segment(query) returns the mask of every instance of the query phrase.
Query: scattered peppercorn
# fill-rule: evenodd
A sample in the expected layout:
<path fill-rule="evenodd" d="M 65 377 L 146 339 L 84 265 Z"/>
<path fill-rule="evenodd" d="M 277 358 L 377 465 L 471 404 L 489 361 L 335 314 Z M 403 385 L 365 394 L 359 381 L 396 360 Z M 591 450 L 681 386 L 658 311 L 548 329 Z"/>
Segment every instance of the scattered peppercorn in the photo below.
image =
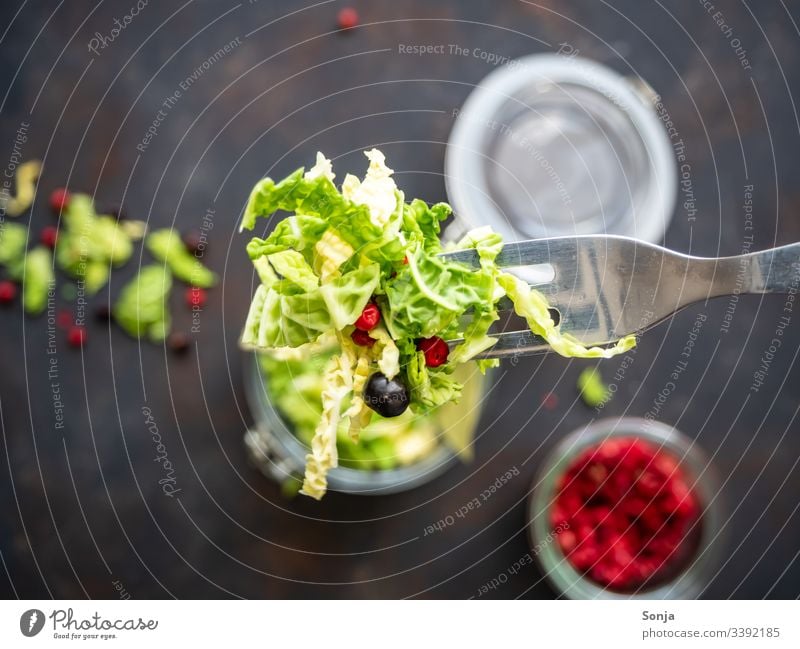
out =
<path fill-rule="evenodd" d="M 366 332 L 370 331 L 377 325 L 380 320 L 381 316 L 380 312 L 377 306 L 374 302 L 369 302 L 363 309 L 361 314 L 354 324 L 357 329 Z"/>
<path fill-rule="evenodd" d="M 56 321 L 59 328 L 67 330 L 71 328 L 74 324 L 73 314 L 69 310 L 62 309 L 58 311 L 56 317 Z"/>
<path fill-rule="evenodd" d="M 43 245 L 51 249 L 55 248 L 57 242 L 58 234 L 58 229 L 54 226 L 47 226 L 42 229 L 40 236 L 40 240 Z"/>
<path fill-rule="evenodd" d="M 370 337 L 367 332 L 359 329 L 356 329 L 352 332 L 351 337 L 354 343 L 360 346 L 373 347 L 371 346 L 375 344 L 376 340 Z"/>
<path fill-rule="evenodd" d="M 426 366 L 434 368 L 440 366 L 446 362 L 449 354 L 449 348 L 446 342 L 439 337 L 433 336 L 434 337 L 421 339 L 417 344 L 417 349 L 423 352 L 425 356 Z"/>
<path fill-rule="evenodd" d="M 552 392 L 547 392 L 544 396 L 542 400 L 542 407 L 546 410 L 550 411 L 555 409 L 558 405 L 559 401 L 558 395 Z"/>
<path fill-rule="evenodd" d="M 75 347 L 82 347 L 86 343 L 87 337 L 87 332 L 85 328 L 81 326 L 74 325 L 70 329 L 67 337 L 69 345 Z"/>
<path fill-rule="evenodd" d="M 15 299 L 18 290 L 16 284 L 9 280 L 2 280 L 0 283 L 0 303 L 5 304 L 10 304 Z"/>
<path fill-rule="evenodd" d="M 338 25 L 341 30 L 347 30 L 353 28 L 359 24 L 359 17 L 357 11 L 351 7 L 346 7 L 341 9 L 338 13 L 337 19 Z"/>
<path fill-rule="evenodd" d="M 186 333 L 177 331 L 170 334 L 167 339 L 167 343 L 170 349 L 177 354 L 181 354 L 185 353 L 189 350 L 191 343 L 189 336 Z"/>
<path fill-rule="evenodd" d="M 109 305 L 105 303 L 96 306 L 94 310 L 95 319 L 98 321 L 103 322 L 110 320 L 112 314 L 111 309 Z"/>
<path fill-rule="evenodd" d="M 193 254 L 198 251 L 203 243 L 201 234 L 198 230 L 194 229 L 185 233 L 182 238 L 185 247 Z"/>
<path fill-rule="evenodd" d="M 207 300 L 207 295 L 205 290 L 199 287 L 190 287 L 186 289 L 185 298 L 188 306 L 193 308 L 198 307 L 198 308 L 204 306 Z"/>
<path fill-rule="evenodd" d="M 51 194 L 49 200 L 50 206 L 53 212 L 57 214 L 63 211 L 69 203 L 71 197 L 70 194 L 66 188 L 57 188 Z"/>

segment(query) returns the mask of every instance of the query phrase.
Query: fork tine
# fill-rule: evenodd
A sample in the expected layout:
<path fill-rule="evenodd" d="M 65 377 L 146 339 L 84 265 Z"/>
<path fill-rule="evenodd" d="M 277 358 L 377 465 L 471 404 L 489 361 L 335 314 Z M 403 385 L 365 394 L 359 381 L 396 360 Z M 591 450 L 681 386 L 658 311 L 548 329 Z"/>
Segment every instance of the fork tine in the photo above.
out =
<path fill-rule="evenodd" d="M 629 260 L 637 258 L 637 246 L 644 246 L 640 253 L 665 250 L 623 237 L 587 235 L 523 241 L 506 244 L 498 256 L 497 265 L 519 276 L 545 295 L 551 307 L 559 312 L 561 333 L 568 333 L 586 345 L 601 345 L 613 342 L 620 336 L 631 332 L 630 319 L 623 316 L 630 286 L 632 265 Z M 528 331 L 511 331 L 495 334 L 499 342 L 487 351 L 483 357 L 497 357 L 533 353 L 546 350 L 545 342 Z M 553 274 L 548 281 L 530 282 L 530 265 L 550 264 Z M 446 254 L 448 259 L 478 266 L 478 256 L 475 251 L 459 251 Z M 500 308 L 507 308 L 511 303 L 503 303 Z"/>
<path fill-rule="evenodd" d="M 578 257 L 580 245 L 590 243 L 596 243 L 597 237 L 591 236 L 578 236 L 529 240 L 504 244 L 496 260 L 498 267 L 509 270 L 539 290 L 549 294 L 572 289 L 575 285 L 577 278 L 577 268 L 574 260 Z M 440 255 L 450 261 L 458 262 L 473 268 L 479 268 L 480 260 L 476 250 L 468 249 L 444 253 Z"/>
<path fill-rule="evenodd" d="M 542 338 L 534 334 L 529 330 L 520 330 L 489 334 L 491 338 L 496 338 L 497 342 L 489 349 L 475 356 L 476 359 L 505 358 L 551 351 L 548 343 Z M 451 346 L 459 344 L 462 339 L 447 342 Z"/>

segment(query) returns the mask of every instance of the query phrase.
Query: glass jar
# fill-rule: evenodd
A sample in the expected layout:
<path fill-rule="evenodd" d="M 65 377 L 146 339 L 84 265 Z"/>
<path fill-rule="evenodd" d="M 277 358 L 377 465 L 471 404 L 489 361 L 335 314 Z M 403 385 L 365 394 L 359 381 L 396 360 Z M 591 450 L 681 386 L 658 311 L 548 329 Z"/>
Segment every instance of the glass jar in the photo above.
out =
<path fill-rule="evenodd" d="M 509 241 L 548 237 L 599 234 L 622 235 L 659 243 L 671 218 L 677 197 L 678 179 L 673 143 L 664 125 L 670 118 L 654 91 L 643 80 L 623 76 L 608 67 L 583 57 L 559 54 L 535 54 L 507 62 L 481 81 L 458 112 L 446 149 L 445 170 L 448 197 L 465 230 L 487 224 Z"/>
<path fill-rule="evenodd" d="M 459 404 L 449 403 L 437 409 L 435 416 L 438 442 L 432 452 L 413 464 L 385 470 L 363 470 L 339 466 L 328 473 L 329 490 L 354 494 L 377 495 L 405 491 L 430 481 L 439 476 L 458 461 L 457 454 L 442 442 L 443 426 L 460 426 L 473 438 L 477 431 L 484 400 L 491 384 L 491 371 L 482 376 L 474 364 L 466 364 L 458 367 L 456 377 L 464 381 L 464 387 Z M 308 447 L 294 435 L 290 427 L 270 400 L 264 376 L 259 367 L 257 355 L 253 352 L 248 359 L 245 379 L 246 397 L 256 423 L 245 435 L 245 443 L 250 459 L 265 476 L 280 483 L 303 475 Z"/>
<path fill-rule="evenodd" d="M 714 575 L 720 560 L 722 547 L 720 484 L 714 469 L 696 443 L 673 428 L 663 423 L 636 418 L 598 420 L 571 433 L 560 442 L 545 459 L 534 480 L 532 493 L 528 503 L 528 533 L 532 552 L 545 576 L 555 589 L 570 599 L 688 599 L 698 597 Z M 679 465 L 688 483 L 692 485 L 702 511 L 699 537 L 693 557 L 669 581 L 632 593 L 623 593 L 605 589 L 576 570 L 565 557 L 551 529 L 550 514 L 556 494 L 557 481 L 578 456 L 587 449 L 607 440 L 621 437 L 642 439 L 672 455 Z"/>

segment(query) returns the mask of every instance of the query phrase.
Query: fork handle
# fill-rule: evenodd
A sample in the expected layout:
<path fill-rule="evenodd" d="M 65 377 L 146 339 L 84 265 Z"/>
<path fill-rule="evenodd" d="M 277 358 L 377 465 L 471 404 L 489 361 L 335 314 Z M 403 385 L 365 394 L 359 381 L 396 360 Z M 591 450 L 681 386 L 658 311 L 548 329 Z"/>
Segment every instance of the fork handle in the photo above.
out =
<path fill-rule="evenodd" d="M 736 294 L 795 293 L 800 287 L 800 242 L 788 245 L 741 255 L 714 259 L 697 259 L 704 267 L 698 274 L 706 278 L 710 291 L 709 297 Z"/>

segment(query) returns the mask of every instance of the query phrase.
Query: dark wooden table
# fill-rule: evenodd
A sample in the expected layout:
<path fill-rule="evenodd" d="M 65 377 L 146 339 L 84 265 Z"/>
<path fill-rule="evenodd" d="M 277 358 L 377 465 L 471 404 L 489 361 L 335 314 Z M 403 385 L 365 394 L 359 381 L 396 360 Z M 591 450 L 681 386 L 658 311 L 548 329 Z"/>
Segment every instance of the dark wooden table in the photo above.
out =
<path fill-rule="evenodd" d="M 444 200 L 443 157 L 453 112 L 492 67 L 474 49 L 509 57 L 573 48 L 622 72 L 640 74 L 659 91 L 685 145 L 694 205 L 679 204 L 665 242 L 677 250 L 707 255 L 739 253 L 745 237 L 745 187 L 753 185 L 753 249 L 800 240 L 798 83 L 800 11 L 789 3 L 716 0 L 711 14 L 700 2 L 456 0 L 355 2 L 364 24 L 348 34 L 334 33 L 339 3 L 203 0 L 147 3 L 135 16 L 136 0 L 90 4 L 16 0 L 1 7 L 2 164 L 11 158 L 17 131 L 26 130 L 23 158 L 42 157 L 45 169 L 30 221 L 32 238 L 51 220 L 46 193 L 60 184 L 97 194 L 99 202 L 122 203 L 130 216 L 185 229 L 212 223 L 205 261 L 224 276 L 197 323 L 196 349 L 181 359 L 152 344 L 138 344 L 116 328 L 92 322 L 84 351 L 69 348 L 63 330 L 57 333 L 55 355 L 48 355 L 47 318 L 24 318 L 18 305 L 0 311 L 2 461 L 0 465 L 0 593 L 6 596 L 116 598 L 121 587 L 133 597 L 470 597 L 504 573 L 503 584 L 486 597 L 554 597 L 535 564 L 508 572 L 527 551 L 524 508 L 533 475 L 547 448 L 597 415 L 576 401 L 575 380 L 584 363 L 548 355 L 503 368 L 483 421 L 475 460 L 410 493 L 374 499 L 331 494 L 322 502 L 282 499 L 278 489 L 247 464 L 241 436 L 252 419 L 243 400 L 242 357 L 235 344 L 252 288 L 252 274 L 236 224 L 250 187 L 264 174 L 279 176 L 311 160 L 318 149 L 337 159 L 338 172 L 363 170 L 362 148 L 383 148 L 407 196 Z M 712 597 L 797 597 L 800 593 L 800 437 L 796 420 L 800 390 L 798 313 L 794 313 L 758 393 L 750 390 L 784 309 L 783 297 L 741 297 L 727 333 L 721 331 L 729 302 L 722 300 L 689 309 L 645 336 L 604 415 L 643 415 L 651 410 L 699 312 L 708 315 L 691 362 L 657 417 L 688 433 L 711 455 L 724 483 L 728 545 L 723 567 L 706 592 Z M 484 506 L 440 532 L 423 537 L 424 528 L 449 515 L 514 466 L 520 473 Z M 175 471 L 177 495 L 166 497 L 159 482 L 164 476 L 142 409 L 149 407 Z M 87 308 L 112 298 L 139 263 L 138 255 Z M 56 360 L 65 425 L 56 427 L 50 360 Z M 178 290 L 173 296 L 176 329 L 190 330 L 191 316 Z M 399 44 L 445 45 L 445 54 L 400 54 Z M 559 398 L 554 410 L 539 407 L 549 391 Z M 467 57 L 448 53 L 450 44 L 469 49 Z M 607 379 L 620 367 L 617 359 L 604 366 Z"/>

